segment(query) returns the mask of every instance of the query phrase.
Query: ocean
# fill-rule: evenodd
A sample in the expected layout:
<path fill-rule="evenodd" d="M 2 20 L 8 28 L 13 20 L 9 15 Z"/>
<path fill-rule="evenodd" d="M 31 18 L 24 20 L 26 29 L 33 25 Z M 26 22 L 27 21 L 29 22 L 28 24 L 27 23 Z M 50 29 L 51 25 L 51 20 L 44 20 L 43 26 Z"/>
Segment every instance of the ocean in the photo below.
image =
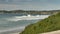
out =
<path fill-rule="evenodd" d="M 22 32 L 27 25 L 28 27 L 28 25 L 36 23 L 36 22 L 48 17 L 50 15 L 30 15 L 18 14 L 0 14 L 0 34 L 11 34 L 19 32 Z"/>

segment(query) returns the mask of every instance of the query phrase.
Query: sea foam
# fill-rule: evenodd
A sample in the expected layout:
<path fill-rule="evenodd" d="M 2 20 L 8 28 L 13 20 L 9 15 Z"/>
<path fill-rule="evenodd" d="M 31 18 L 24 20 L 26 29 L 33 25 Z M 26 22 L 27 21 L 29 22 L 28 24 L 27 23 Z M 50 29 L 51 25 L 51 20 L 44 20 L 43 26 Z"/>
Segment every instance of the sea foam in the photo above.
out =
<path fill-rule="evenodd" d="M 31 20 L 42 19 L 46 18 L 50 15 L 42 15 L 38 16 L 40 15 L 35 16 L 31 16 L 30 15 L 26 16 L 16 16 L 8 18 L 6 19 L 9 21 L 14 21 L 25 20 Z"/>

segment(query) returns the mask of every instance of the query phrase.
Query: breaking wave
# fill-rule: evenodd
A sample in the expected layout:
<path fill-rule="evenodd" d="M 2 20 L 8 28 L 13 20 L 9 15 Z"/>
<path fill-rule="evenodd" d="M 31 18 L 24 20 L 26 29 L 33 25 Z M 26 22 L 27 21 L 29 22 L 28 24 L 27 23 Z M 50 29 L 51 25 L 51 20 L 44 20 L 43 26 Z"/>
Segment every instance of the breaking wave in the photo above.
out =
<path fill-rule="evenodd" d="M 5 19 L 9 21 L 14 21 L 25 20 L 31 20 L 42 19 L 46 18 L 50 15 L 42 15 L 38 16 L 40 15 L 35 16 L 31 16 L 30 15 L 26 16 L 16 16 L 8 18 Z"/>

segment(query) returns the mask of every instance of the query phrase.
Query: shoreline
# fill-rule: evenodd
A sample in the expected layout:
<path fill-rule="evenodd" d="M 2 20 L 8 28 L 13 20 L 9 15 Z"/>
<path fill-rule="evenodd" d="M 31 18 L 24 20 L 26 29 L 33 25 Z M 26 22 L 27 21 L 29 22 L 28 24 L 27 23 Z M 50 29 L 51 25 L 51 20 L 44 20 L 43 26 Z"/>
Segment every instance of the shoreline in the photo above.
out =
<path fill-rule="evenodd" d="M 20 29 L 11 31 L 1 32 L 0 34 L 18 34 L 23 31 L 23 29 Z"/>
<path fill-rule="evenodd" d="M 1 29 L 0 34 L 18 34 L 23 31 L 25 27 L 21 27 L 23 28 L 20 27 L 18 28 L 12 28 L 8 30 L 2 30 Z"/>

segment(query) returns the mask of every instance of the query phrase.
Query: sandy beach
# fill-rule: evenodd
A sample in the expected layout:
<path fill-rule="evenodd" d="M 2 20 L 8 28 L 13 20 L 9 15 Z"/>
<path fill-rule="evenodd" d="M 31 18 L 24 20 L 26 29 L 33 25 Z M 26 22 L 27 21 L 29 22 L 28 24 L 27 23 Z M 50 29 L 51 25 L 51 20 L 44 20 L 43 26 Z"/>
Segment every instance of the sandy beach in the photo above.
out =
<path fill-rule="evenodd" d="M 41 33 L 44 34 L 60 34 L 60 30 L 56 30 L 58 31 L 47 32 L 48 33 Z"/>

